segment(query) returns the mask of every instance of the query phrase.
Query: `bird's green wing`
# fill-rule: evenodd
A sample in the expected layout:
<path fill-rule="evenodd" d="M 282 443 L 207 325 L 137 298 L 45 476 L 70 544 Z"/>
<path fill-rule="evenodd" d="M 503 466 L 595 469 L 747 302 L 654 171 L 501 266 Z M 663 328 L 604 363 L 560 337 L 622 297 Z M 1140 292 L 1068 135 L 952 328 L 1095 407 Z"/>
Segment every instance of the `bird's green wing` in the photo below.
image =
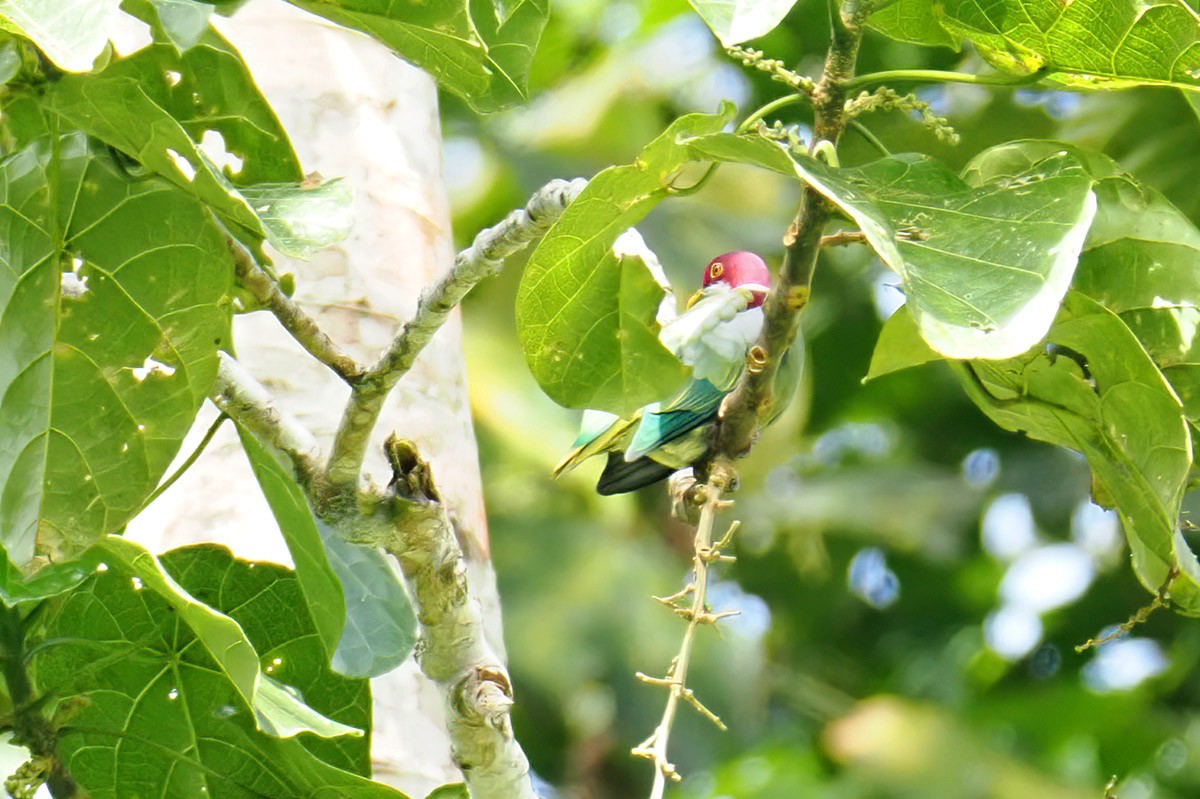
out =
<path fill-rule="evenodd" d="M 650 453 L 715 418 L 726 392 L 722 390 L 707 380 L 690 380 L 680 392 L 666 402 L 646 408 L 625 452 L 625 460 L 632 461 Z"/>

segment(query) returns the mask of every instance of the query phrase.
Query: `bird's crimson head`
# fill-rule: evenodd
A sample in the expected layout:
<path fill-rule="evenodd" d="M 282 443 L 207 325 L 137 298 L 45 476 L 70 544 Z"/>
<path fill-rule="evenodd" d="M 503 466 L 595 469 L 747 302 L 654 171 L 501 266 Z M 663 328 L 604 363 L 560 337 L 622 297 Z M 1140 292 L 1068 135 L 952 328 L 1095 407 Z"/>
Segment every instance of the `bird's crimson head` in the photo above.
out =
<path fill-rule="evenodd" d="M 771 283 L 771 276 L 769 268 L 762 258 L 756 254 L 748 251 L 734 251 L 716 257 L 705 268 L 702 287 L 708 288 L 717 284 L 723 284 L 733 288 L 744 287 L 752 290 L 751 308 L 758 307 L 764 302 Z"/>

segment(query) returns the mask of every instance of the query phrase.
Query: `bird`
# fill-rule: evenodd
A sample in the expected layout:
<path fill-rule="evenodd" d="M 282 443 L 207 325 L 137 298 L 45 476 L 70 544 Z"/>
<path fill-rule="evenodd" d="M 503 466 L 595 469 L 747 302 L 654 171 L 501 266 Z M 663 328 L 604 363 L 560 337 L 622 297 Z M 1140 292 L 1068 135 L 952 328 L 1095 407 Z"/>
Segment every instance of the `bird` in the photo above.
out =
<path fill-rule="evenodd" d="M 600 495 L 626 493 L 652 484 L 701 460 L 707 453 L 723 399 L 733 390 L 746 368 L 748 355 L 760 337 L 764 321 L 762 306 L 771 286 L 771 272 L 763 259 L 751 251 L 732 251 L 713 258 L 704 269 L 701 288 L 689 300 L 685 311 L 660 329 L 659 340 L 693 371 L 688 381 L 673 395 L 644 407 L 627 417 L 596 410 L 585 410 L 579 435 L 572 448 L 553 471 L 556 478 L 596 455 L 607 454 L 607 461 L 596 488 Z M 776 382 L 778 400 L 768 423 L 782 412 L 799 382 L 804 357 L 792 354 L 792 347 L 781 363 Z"/>

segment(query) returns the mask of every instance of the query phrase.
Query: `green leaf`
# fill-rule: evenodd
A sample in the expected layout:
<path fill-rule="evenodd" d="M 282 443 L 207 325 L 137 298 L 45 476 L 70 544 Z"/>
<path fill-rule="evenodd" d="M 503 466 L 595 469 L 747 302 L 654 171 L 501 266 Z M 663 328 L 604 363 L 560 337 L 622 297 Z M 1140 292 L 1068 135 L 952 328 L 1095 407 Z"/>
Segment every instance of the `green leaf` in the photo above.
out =
<path fill-rule="evenodd" d="M 733 107 L 726 105 L 715 115 L 695 114 L 684 116 L 643 149 L 635 163 L 611 167 L 597 174 L 545 235 L 526 266 L 517 298 L 517 327 L 527 361 L 541 388 L 555 401 L 568 407 L 589 408 L 623 414 L 665 397 L 686 379 L 686 369 L 658 340 L 655 316 L 664 292 L 647 267 L 644 256 L 623 258 L 613 252 L 613 243 L 664 198 L 681 167 L 692 159 L 679 139 L 720 130 L 732 117 Z"/>
<path fill-rule="evenodd" d="M 156 13 L 159 31 L 180 53 L 196 45 L 208 29 L 210 19 L 213 13 L 213 6 L 196 0 L 152 0 Z"/>
<path fill-rule="evenodd" d="M 880 2 L 877 9 L 867 20 L 867 25 L 897 40 L 932 46 L 943 46 L 959 50 L 959 38 L 948 31 L 941 23 L 931 7 L 930 0 L 892 0 L 892 2 Z"/>
<path fill-rule="evenodd" d="M 41 140 L 0 162 L 0 232 L 6 268 L 0 270 L 0 472 L 0 540 L 14 565 L 25 569 L 36 553 L 63 561 L 81 552 L 108 532 L 121 528 L 140 508 L 175 455 L 216 375 L 217 349 L 229 340 L 231 265 L 222 235 L 207 213 L 189 197 L 157 179 L 131 180 L 109 157 L 91 152 L 85 137 L 74 133 L 59 140 Z"/>
<path fill-rule="evenodd" d="M 985 3 L 974 0 L 903 0 L 874 14 L 868 24 L 895 38 L 927 44 L 947 44 L 946 38 L 970 40 L 985 59 L 999 69 L 1021 75 L 1043 72 L 1048 80 L 1079 89 L 1113 89 L 1146 84 L 1171 85 L 1200 92 L 1200 15 L 1184 0 L 997 0 Z M 944 35 L 934 29 L 940 25 Z"/>
<path fill-rule="evenodd" d="M 214 210 L 236 236 L 254 247 L 265 237 L 276 243 L 272 232 L 281 229 L 277 219 L 266 227 L 234 184 L 299 183 L 302 179 L 300 166 L 284 130 L 256 86 L 236 50 L 217 34 L 209 31 L 193 49 L 181 54 L 170 44 L 155 45 L 114 63 L 97 75 L 69 75 L 54 83 L 44 104 L 72 124 L 136 160 L 142 166 L 191 193 Z M 226 175 L 200 150 L 198 142 L 211 142 L 241 164 Z M 295 242 L 288 236 L 278 241 L 281 249 L 295 249 Z M 320 196 L 325 200 L 340 189 L 327 189 Z M 278 195 L 279 187 L 265 189 Z"/>
<path fill-rule="evenodd" d="M 548 0 L 515 0 L 510 4 L 491 0 L 289 0 L 296 6 L 374 37 L 409 62 L 430 72 L 444 88 L 465 99 L 478 113 L 495 111 L 526 101 L 530 62 L 548 15 Z"/>
<path fill-rule="evenodd" d="M 338 577 L 345 595 L 346 621 L 332 659 L 332 667 L 340 674 L 357 677 L 374 677 L 389 673 L 403 663 L 413 653 L 417 639 L 417 620 L 406 591 L 389 557 L 379 550 L 346 542 L 325 524 L 319 522 L 317 528 L 324 542 L 329 563 Z"/>
<path fill-rule="evenodd" d="M 304 180 L 303 171 L 285 130 L 256 84 L 247 66 L 234 46 L 211 28 L 200 37 L 195 45 L 182 54 L 170 45 L 156 44 L 110 64 L 101 75 L 92 77 L 102 88 L 95 93 L 103 97 L 105 81 L 125 78 L 137 83 L 142 92 L 179 124 L 194 142 L 216 142 L 241 165 L 227 168 L 227 175 L 238 186 L 266 183 L 295 183 Z M 115 91 L 114 99 L 119 100 L 121 91 Z"/>
<path fill-rule="evenodd" d="M 904 305 L 897 309 L 885 322 L 880 332 L 864 382 L 898 371 L 917 366 L 944 358 L 940 354 L 930 348 L 922 337 L 908 307 Z"/>
<path fill-rule="evenodd" d="M 287 544 L 305 600 L 324 645 L 326 661 L 331 657 L 335 671 L 353 677 L 379 676 L 392 670 L 409 657 L 416 643 L 416 619 L 406 592 L 385 554 L 375 549 L 349 544 L 313 516 L 303 494 L 287 471 L 246 432 L 239 429 L 243 446 Z"/>
<path fill-rule="evenodd" d="M 65 76 L 46 94 L 46 106 L 80 129 L 113 146 L 155 173 L 196 196 L 244 238 L 264 239 L 263 223 L 226 176 L 197 147 L 208 129 L 221 134 L 222 143 L 231 154 L 242 158 L 241 180 L 253 180 L 267 172 L 294 180 L 300 169 L 283 130 L 252 84 L 239 57 L 227 43 L 215 36 L 205 37 L 205 44 L 180 55 L 166 43 L 116 62 L 96 76 Z M 257 171 L 246 175 L 246 164 L 252 161 Z M 203 96 L 197 86 L 207 89 Z"/>
<path fill-rule="evenodd" d="M 73 776 L 97 799 L 122 799 L 133 795 L 238 797 L 267 796 L 289 799 L 330 796 L 394 799 L 403 796 L 392 789 L 369 781 L 369 741 L 364 737 L 327 740 L 305 736 L 282 739 L 259 732 L 249 706 L 164 598 L 133 583 L 130 573 L 115 563 L 78 590 L 56 601 L 46 614 L 44 635 L 57 645 L 38 647 L 31 670 L 39 692 L 60 701 L 77 695 L 87 700 L 60 737 L 59 750 Z M 265 669 L 302 696 L 307 705 L 342 724 L 365 729 L 370 727 L 371 702 L 368 682 L 335 676 L 325 663 L 308 616 L 288 612 L 302 601 L 295 578 L 279 565 L 237 561 L 222 547 L 201 546 L 164 554 L 161 562 L 183 589 L 236 621 L 261 654 Z"/>
<path fill-rule="evenodd" d="M 698 157 L 753 164 L 800 178 L 838 206 L 849 217 L 856 222 L 882 260 L 902 277 L 911 312 L 925 342 L 944 356 L 958 358 L 1008 358 L 1026 351 L 1044 336 L 1067 289 L 1096 206 L 1091 177 L 1075 157 L 1061 149 L 1025 169 L 976 180 L 970 172 L 963 181 L 941 162 L 923 155 L 907 154 L 885 158 L 855 169 L 836 169 L 808 156 L 791 157 L 782 147 L 761 137 L 721 133 L 694 138 L 688 143 Z"/>
<path fill-rule="evenodd" d="M 92 69 L 94 61 L 107 47 L 109 30 L 115 17 L 119 14 L 119 0 L 0 0 L 0 27 L 22 35 L 34 42 L 56 66 L 71 72 L 85 72 Z"/>
<path fill-rule="evenodd" d="M 1182 399 L 1188 419 L 1200 420 L 1200 284 L 1200 230 L 1159 193 L 1139 183 L 1104 156 L 1059 143 L 1023 141 L 996 147 L 973 160 L 966 171 L 982 179 L 1019 169 L 1045 157 L 1048 153 L 1066 148 L 1082 162 L 1095 179 L 1098 210 L 1081 255 L 1073 287 L 1103 304 L 1126 323 Z"/>
<path fill-rule="evenodd" d="M 959 368 L 963 383 L 971 399 L 999 426 L 1084 453 L 1092 469 L 1097 501 L 1110 498 L 1121 518 L 1134 556 L 1134 569 L 1147 589 L 1157 592 L 1174 565 L 1182 572 L 1170 586 L 1171 601 L 1188 615 L 1200 615 L 1200 566 L 1179 532 L 1180 505 L 1192 463 L 1191 440 L 1179 400 L 1133 334 L 1117 316 L 1083 295 L 1072 291 L 1066 298 L 1060 316 L 1046 338 L 1049 346 L 1007 361 L 977 361 Z"/>
<path fill-rule="evenodd" d="M 328 653 L 335 651 L 345 620 L 346 610 L 341 586 L 336 575 L 330 567 L 313 517 L 302 490 L 285 468 L 262 447 L 252 435 L 239 425 L 238 434 L 253 472 L 277 522 L 293 561 L 295 573 L 317 632 Z"/>
<path fill-rule="evenodd" d="M 441 786 L 430 793 L 425 799 L 469 799 L 469 793 L 464 783 L 455 783 Z"/>
<path fill-rule="evenodd" d="M 257 653 L 236 621 L 193 597 L 165 571 L 159 559 L 139 544 L 117 536 L 109 536 L 99 545 L 103 552 L 118 560 L 132 574 L 136 588 L 148 587 L 164 599 L 188 626 L 242 697 L 253 709 L 260 730 L 278 737 L 291 737 L 303 732 L 310 732 L 326 738 L 362 732 L 321 716 L 260 672 Z"/>
<path fill-rule="evenodd" d="M 312 184 L 262 184 L 242 189 L 241 193 L 261 220 L 273 246 L 284 254 L 292 257 L 306 259 L 322 249 L 347 239 L 353 226 L 353 194 L 348 184 L 338 179 Z"/>
<path fill-rule="evenodd" d="M 764 35 L 777 27 L 795 4 L 796 0 L 688 0 L 692 6 L 726 48 Z"/>

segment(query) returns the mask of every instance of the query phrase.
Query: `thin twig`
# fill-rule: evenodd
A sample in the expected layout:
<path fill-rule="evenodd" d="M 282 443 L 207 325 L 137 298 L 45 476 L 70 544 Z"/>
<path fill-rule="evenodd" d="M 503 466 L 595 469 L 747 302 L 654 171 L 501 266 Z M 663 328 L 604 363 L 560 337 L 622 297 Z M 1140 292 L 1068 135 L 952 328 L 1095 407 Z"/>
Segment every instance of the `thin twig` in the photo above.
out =
<path fill-rule="evenodd" d="M 231 236 L 226 235 L 226 242 L 234 261 L 237 275 L 241 284 L 260 304 L 277 318 L 283 328 L 307 351 L 348 383 L 354 383 L 362 374 L 362 367 L 321 330 L 316 321 L 310 316 L 291 298 L 282 291 L 275 279 L 258 264 L 248 250 Z"/>
<path fill-rule="evenodd" d="M 1109 633 L 1097 639 L 1090 639 L 1074 648 L 1077 653 L 1082 653 L 1092 648 L 1097 648 L 1104 644 L 1129 634 L 1138 626 L 1146 622 L 1154 611 L 1166 606 L 1169 602 L 1169 594 L 1170 586 L 1180 573 L 1178 566 L 1172 566 L 1169 570 L 1167 576 L 1150 603 L 1140 608 L 1123 623 L 1117 626 Z"/>
<path fill-rule="evenodd" d="M 840 231 L 830 234 L 823 235 L 820 240 L 820 247 L 842 246 L 852 244 L 868 243 L 865 233 L 858 231 Z"/>
<path fill-rule="evenodd" d="M 633 755 L 651 760 L 655 767 L 655 776 L 650 799 L 662 799 L 668 782 L 676 782 L 682 779 L 669 759 L 669 739 L 680 701 L 688 703 L 723 731 L 727 728 L 719 717 L 702 704 L 686 684 L 697 631 L 702 625 L 713 625 L 730 613 L 712 613 L 707 610 L 707 594 L 710 565 L 720 558 L 719 549 L 712 541 L 716 514 L 721 505 L 721 495 L 725 487 L 724 477 L 715 476 L 704 489 L 704 499 L 694 541 L 693 579 L 684 590 L 670 597 L 655 597 L 689 622 L 678 652 L 673 660 L 665 678 L 650 677 L 639 672 L 637 678 L 647 684 L 669 688 L 669 694 L 661 720 L 651 735 L 632 751 Z M 690 595 L 690 607 L 680 607 L 674 603 Z M 720 540 L 727 544 L 736 525 Z"/>
<path fill-rule="evenodd" d="M 451 269 L 421 294 L 415 316 L 404 324 L 378 362 L 355 382 L 334 442 L 328 469 L 330 483 L 343 489 L 357 486 L 367 445 L 387 395 L 413 364 L 420 353 L 471 289 L 481 280 L 499 272 L 505 259 L 542 235 L 586 185 L 585 179 L 551 181 L 532 196 L 525 208 L 514 211 L 502 222 L 479 233 L 471 247 L 459 253 Z"/>

